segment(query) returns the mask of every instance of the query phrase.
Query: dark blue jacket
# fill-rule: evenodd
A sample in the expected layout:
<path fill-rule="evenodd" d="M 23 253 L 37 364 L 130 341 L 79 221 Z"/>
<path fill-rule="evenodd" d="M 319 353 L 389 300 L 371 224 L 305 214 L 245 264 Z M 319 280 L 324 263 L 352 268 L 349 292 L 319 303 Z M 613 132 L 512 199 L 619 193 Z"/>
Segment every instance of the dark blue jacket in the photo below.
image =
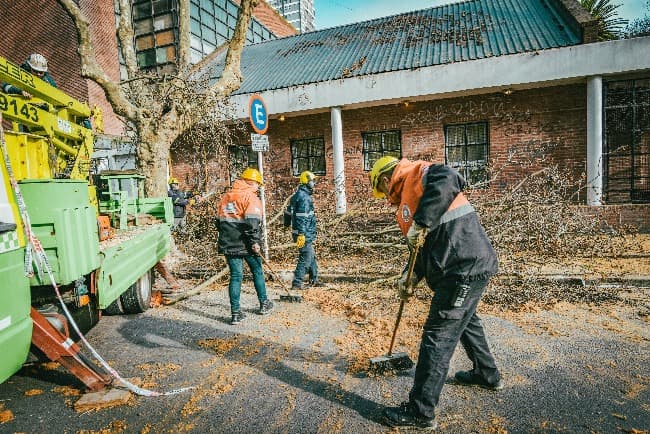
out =
<path fill-rule="evenodd" d="M 310 189 L 302 183 L 298 188 L 296 192 L 292 197 L 290 203 L 293 211 L 292 216 L 292 234 L 294 242 L 299 234 L 305 235 L 306 243 L 313 242 L 316 238 L 316 221 L 315 210 Z"/>
<path fill-rule="evenodd" d="M 168 196 L 172 198 L 173 208 L 173 213 L 175 218 L 181 218 L 185 216 L 186 212 L 186 207 L 189 202 L 188 195 L 184 192 L 180 190 L 175 190 L 170 188 L 168 191 Z"/>
<path fill-rule="evenodd" d="M 17 87 L 7 83 L 2 82 L 0 85 L 0 91 L 8 94 L 12 94 L 19 95 L 23 89 Z M 49 73 L 50 72 L 45 72 L 45 74 L 39 78 L 54 87 L 57 88 L 56 82 L 53 78 Z M 21 65 L 22 69 L 26 71 L 31 72 L 31 68 L 25 63 Z M 27 90 L 29 93 L 29 89 L 24 89 Z"/>
<path fill-rule="evenodd" d="M 443 279 L 451 278 L 462 281 L 488 278 L 496 273 L 498 269 L 497 256 L 480 221 L 479 217 L 470 204 L 450 212 L 446 211 L 458 194 L 462 192 L 465 186 L 465 179 L 455 170 L 443 165 L 430 165 L 423 179 L 424 191 L 413 218 L 419 225 L 428 227 L 429 231 L 424 245 L 416 261 L 414 272 L 419 277 L 425 277 L 430 287 L 434 288 Z"/>

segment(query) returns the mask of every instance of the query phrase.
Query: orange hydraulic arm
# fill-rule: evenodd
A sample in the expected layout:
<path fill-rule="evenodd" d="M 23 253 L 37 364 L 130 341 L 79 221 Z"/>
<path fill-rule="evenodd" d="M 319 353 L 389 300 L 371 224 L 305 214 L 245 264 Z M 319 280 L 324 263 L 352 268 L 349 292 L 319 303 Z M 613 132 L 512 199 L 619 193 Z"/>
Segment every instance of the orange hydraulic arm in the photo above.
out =
<path fill-rule="evenodd" d="M 31 307 L 31 317 L 34 324 L 32 338 L 32 344 L 38 348 L 51 360 L 59 363 L 84 383 L 91 391 L 99 391 L 111 383 L 111 377 L 103 373 L 81 354 L 79 346 L 70 339 L 65 317 L 57 313 L 49 313 L 43 314 Z M 62 325 L 63 333 L 53 326 L 46 317 L 50 317 Z"/>

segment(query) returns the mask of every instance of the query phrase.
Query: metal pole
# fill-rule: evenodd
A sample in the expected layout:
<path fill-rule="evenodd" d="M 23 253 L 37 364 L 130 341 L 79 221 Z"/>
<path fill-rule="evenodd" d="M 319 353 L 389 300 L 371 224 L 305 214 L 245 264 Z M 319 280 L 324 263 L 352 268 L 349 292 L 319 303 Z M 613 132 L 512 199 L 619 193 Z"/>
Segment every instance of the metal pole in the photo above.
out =
<path fill-rule="evenodd" d="M 260 197 L 262 205 L 262 224 L 263 246 L 264 258 L 268 260 L 269 259 L 268 248 L 268 244 L 267 223 L 265 205 L 265 198 L 264 187 L 260 185 Z M 263 157 L 262 152 L 258 150 L 258 165 L 259 171 L 262 176 L 262 179 L 264 179 L 263 164 L 262 165 Z"/>

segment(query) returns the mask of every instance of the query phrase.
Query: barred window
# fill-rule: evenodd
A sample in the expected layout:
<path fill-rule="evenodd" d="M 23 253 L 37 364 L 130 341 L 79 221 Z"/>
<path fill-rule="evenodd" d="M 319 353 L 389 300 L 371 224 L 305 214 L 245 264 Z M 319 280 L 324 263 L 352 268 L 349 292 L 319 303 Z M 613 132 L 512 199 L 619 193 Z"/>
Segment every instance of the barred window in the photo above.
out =
<path fill-rule="evenodd" d="M 362 133 L 363 145 L 363 167 L 364 171 L 369 171 L 377 160 L 385 156 L 393 156 L 399 159 L 401 158 L 401 134 L 400 130 L 387 130 L 389 131 L 367 132 Z"/>
<path fill-rule="evenodd" d="M 292 172 L 293 176 L 297 176 L 301 173 L 306 170 L 310 171 L 316 175 L 325 175 L 326 171 L 325 151 L 324 140 L 321 136 L 320 138 L 298 139 L 294 139 L 290 141 L 291 154 L 292 158 Z"/>
<path fill-rule="evenodd" d="M 487 168 L 489 151 L 488 134 L 488 126 L 487 122 L 474 123 L 454 125 L 449 125 L 445 127 L 445 152 L 446 164 L 458 170 L 465 178 L 469 185 L 475 185 L 487 181 L 488 177 Z"/>
<path fill-rule="evenodd" d="M 236 146 L 229 146 L 228 150 L 230 158 L 230 183 L 232 184 L 241 174 L 247 167 L 258 169 L 258 153 L 252 150 L 251 146 L 240 145 Z"/>

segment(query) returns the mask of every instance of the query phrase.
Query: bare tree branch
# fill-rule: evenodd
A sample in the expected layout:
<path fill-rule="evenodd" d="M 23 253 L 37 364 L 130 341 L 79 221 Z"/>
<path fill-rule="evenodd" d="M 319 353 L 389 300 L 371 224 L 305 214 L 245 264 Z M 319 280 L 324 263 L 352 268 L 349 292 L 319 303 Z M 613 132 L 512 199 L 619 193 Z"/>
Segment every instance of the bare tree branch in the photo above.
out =
<path fill-rule="evenodd" d="M 241 84 L 242 80 L 240 65 L 241 54 L 246 40 L 246 35 L 253 11 L 259 0 L 241 0 L 240 9 L 234 33 L 229 43 L 229 47 L 226 56 L 225 67 L 221 77 L 217 83 L 212 87 L 212 91 L 217 95 L 227 95 L 238 89 Z"/>
<path fill-rule="evenodd" d="M 90 35 L 88 22 L 78 6 L 73 0 L 57 0 L 74 22 L 76 26 L 79 45 L 79 52 L 81 60 L 81 73 L 84 78 L 88 78 L 94 81 L 105 91 L 107 98 L 111 104 L 115 113 L 130 119 L 135 119 L 139 110 L 127 99 L 119 85 L 108 76 L 99 64 L 96 59 Z"/>
<path fill-rule="evenodd" d="M 179 8 L 178 12 L 179 18 L 179 36 L 178 57 L 179 65 L 186 68 L 191 63 L 190 54 L 190 8 L 189 1 L 185 0 L 186 1 L 181 0 L 179 3 Z"/>
<path fill-rule="evenodd" d="M 137 62 L 134 45 L 134 34 L 132 25 L 131 6 L 131 0 L 119 0 L 120 19 L 119 20 L 117 33 L 120 43 L 122 52 L 126 65 L 128 77 L 131 78 L 135 77 L 138 71 Z"/>

